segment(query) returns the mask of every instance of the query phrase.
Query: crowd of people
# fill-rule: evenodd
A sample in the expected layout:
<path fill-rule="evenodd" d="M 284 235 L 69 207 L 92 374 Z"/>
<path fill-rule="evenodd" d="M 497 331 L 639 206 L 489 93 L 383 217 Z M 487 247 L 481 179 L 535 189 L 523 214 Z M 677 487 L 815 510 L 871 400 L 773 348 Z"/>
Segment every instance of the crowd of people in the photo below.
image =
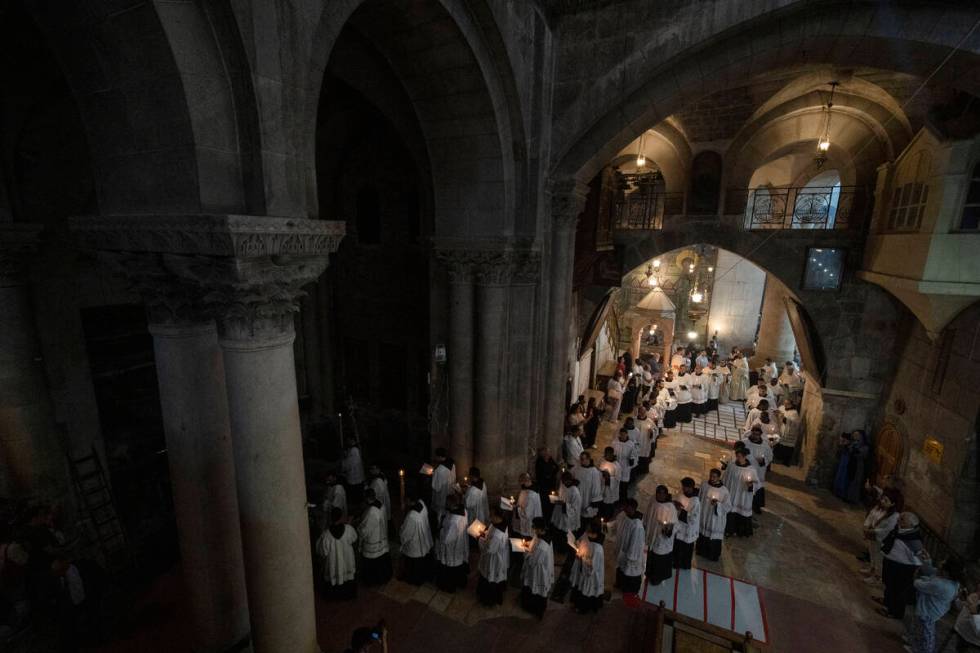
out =
<path fill-rule="evenodd" d="M 615 555 L 615 587 L 626 593 L 639 593 L 644 577 L 651 586 L 670 580 L 675 569 L 690 569 L 696 556 L 719 561 L 727 537 L 753 537 L 754 517 L 765 509 L 767 475 L 772 463 L 792 464 L 801 427 L 799 405 L 803 381 L 795 362 L 786 362 L 781 369 L 769 358 L 756 372 L 757 384 L 751 385 L 747 357 L 737 349 L 723 362 L 715 352 L 678 349 L 665 367 L 656 354 L 636 361 L 624 355 L 601 400 L 580 397 L 568 408 L 561 450 L 556 457 L 546 447 L 538 450 L 532 473 L 519 473 L 515 495 L 491 502 L 504 488 L 489 489 L 478 468 L 471 466 L 461 478 L 448 451 L 438 448 L 431 462 L 423 467 L 419 489 L 406 498 L 402 523 L 397 532 L 401 579 L 417 585 L 432 581 L 442 592 L 459 592 L 471 584 L 471 564 L 475 562 L 474 594 L 484 606 L 502 605 L 509 586 L 519 591 L 518 602 L 527 612 L 542 618 L 549 600 L 570 594 L 571 604 L 581 614 L 598 611 L 606 597 L 605 555 Z M 342 477 L 330 474 L 322 506 L 327 524 L 316 544 L 324 595 L 333 598 L 354 597 L 357 577 L 367 585 L 385 583 L 394 573 L 389 547 L 391 506 L 386 477 L 374 465 L 365 470 L 358 446 L 349 441 L 341 467 Z M 960 592 L 961 570 L 953 560 L 933 569 L 918 537 L 916 515 L 902 511 L 900 496 L 887 489 L 867 518 L 869 579 L 883 581 L 882 614 L 906 619 L 910 648 L 918 653 L 933 653 L 935 624 Z M 704 479 L 680 478 L 675 493 L 661 483 L 646 507 L 637 500 L 636 483 L 648 473 L 660 437 L 679 433 L 678 426 L 727 402 L 744 402 L 746 413 L 742 436 Z M 979 621 L 976 595 L 962 596 L 963 612 L 955 630 L 962 646 L 975 645 Z M 615 422 L 614 437 L 609 446 L 597 447 L 598 426 L 605 420 Z M 356 495 L 363 511 L 352 527 L 347 501 Z"/>

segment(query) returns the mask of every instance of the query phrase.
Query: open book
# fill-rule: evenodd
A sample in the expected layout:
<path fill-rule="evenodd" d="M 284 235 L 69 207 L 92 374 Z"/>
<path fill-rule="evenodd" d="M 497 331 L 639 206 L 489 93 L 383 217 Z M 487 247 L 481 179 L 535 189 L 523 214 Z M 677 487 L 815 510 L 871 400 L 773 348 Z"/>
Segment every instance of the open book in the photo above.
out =
<path fill-rule="evenodd" d="M 513 511 L 515 507 L 515 502 L 511 501 L 510 499 L 505 497 L 500 497 L 500 509 L 506 511 Z"/>
<path fill-rule="evenodd" d="M 525 541 L 521 538 L 509 538 L 511 546 L 512 552 L 525 553 L 527 552 L 527 548 L 525 546 Z"/>
<path fill-rule="evenodd" d="M 421 468 L 420 471 L 421 474 L 430 475 L 430 476 L 434 473 L 434 468 L 428 463 L 424 463 Z"/>

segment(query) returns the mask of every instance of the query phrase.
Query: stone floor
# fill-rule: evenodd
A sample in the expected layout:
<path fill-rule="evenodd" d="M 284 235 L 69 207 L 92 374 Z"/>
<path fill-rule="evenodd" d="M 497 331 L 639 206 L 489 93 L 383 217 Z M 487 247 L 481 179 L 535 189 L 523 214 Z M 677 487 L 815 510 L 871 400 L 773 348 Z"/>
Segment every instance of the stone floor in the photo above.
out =
<path fill-rule="evenodd" d="M 721 561 L 712 564 L 697 557 L 696 564 L 719 573 L 750 581 L 762 588 L 772 643 L 770 651 L 801 653 L 832 651 L 895 653 L 902 651 L 899 624 L 879 616 L 870 598 L 874 590 L 860 580 L 855 552 L 861 549 L 861 511 L 836 500 L 827 492 L 805 486 L 797 469 L 774 466 L 767 492 L 767 511 L 758 518 L 755 537 L 726 541 Z M 517 590 L 509 590 L 503 607 L 489 610 L 476 603 L 474 577 L 465 591 L 447 595 L 429 584 L 418 589 L 395 579 L 378 591 L 362 590 L 355 602 L 317 605 L 318 639 L 324 652 L 342 651 L 351 628 L 385 619 L 389 625 L 393 652 L 431 651 L 510 651 L 533 652 L 630 651 L 631 643 L 624 640 L 631 613 L 616 590 L 599 615 L 582 617 L 565 605 L 551 601 L 542 623 L 529 618 L 516 606 Z M 676 490 L 683 475 L 702 480 L 727 448 L 712 440 L 677 431 L 661 439 L 650 473 L 637 484 L 638 499 L 644 507 L 659 482 Z M 130 639 L 101 650 L 155 652 L 180 650 L 183 634 L 178 627 L 180 606 L 171 593 L 160 589 L 152 616 Z M 600 448 L 610 440 L 615 425 L 603 424 L 599 439 Z M 614 560 L 607 554 L 607 585 L 611 587 Z M 727 410 L 713 424 L 720 427 Z M 727 415 L 734 421 L 736 409 Z"/>
<path fill-rule="evenodd" d="M 706 438 L 723 442 L 733 443 L 741 438 L 746 415 L 744 405 L 740 402 L 719 405 L 718 410 L 712 411 L 701 417 L 694 417 L 690 423 L 680 424 L 679 428 L 682 433 L 691 434 Z"/>

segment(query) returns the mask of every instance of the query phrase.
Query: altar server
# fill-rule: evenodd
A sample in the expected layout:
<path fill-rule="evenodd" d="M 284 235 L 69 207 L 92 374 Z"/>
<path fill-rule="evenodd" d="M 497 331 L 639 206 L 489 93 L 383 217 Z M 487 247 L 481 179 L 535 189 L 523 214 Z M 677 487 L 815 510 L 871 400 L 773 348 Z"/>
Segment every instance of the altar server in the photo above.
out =
<path fill-rule="evenodd" d="M 674 567 L 680 569 L 691 569 L 695 543 L 700 535 L 700 521 L 701 505 L 694 479 L 686 477 L 681 480 L 682 495 L 674 501 L 674 505 L 678 512 L 678 520 L 674 544 Z"/>
<path fill-rule="evenodd" d="M 698 367 L 693 375 L 689 375 L 689 385 L 692 397 L 692 415 L 697 416 L 702 416 L 708 412 L 708 402 L 707 388 L 709 381 L 709 377 L 704 373 L 703 368 Z"/>
<path fill-rule="evenodd" d="M 579 463 L 579 457 L 584 450 L 581 437 L 583 431 L 580 427 L 576 427 L 565 434 L 563 441 L 563 455 L 565 462 L 568 467 L 573 467 Z"/>
<path fill-rule="evenodd" d="M 457 482 L 455 466 L 444 448 L 439 448 L 435 450 L 434 461 L 434 469 L 431 480 L 432 494 L 431 508 L 436 520 L 437 527 L 446 511 L 446 504 L 447 498 L 455 489 Z"/>
<path fill-rule="evenodd" d="M 736 460 L 734 464 L 729 466 L 731 470 L 731 483 L 729 487 L 731 498 L 732 508 L 727 517 L 726 535 L 735 535 L 745 537 L 751 537 L 753 533 L 752 521 L 753 505 L 753 497 L 759 483 L 756 469 L 748 459 L 749 453 L 744 447 L 735 451 Z"/>
<path fill-rule="evenodd" d="M 473 520 L 478 520 L 484 524 L 488 524 L 490 520 L 490 512 L 487 492 L 484 481 L 481 476 L 480 469 L 476 467 L 471 467 L 464 496 L 464 506 L 467 513 L 467 525 L 472 524 Z"/>
<path fill-rule="evenodd" d="M 613 447 L 609 446 L 604 448 L 604 457 L 599 466 L 600 471 L 603 477 L 603 494 L 602 503 L 600 507 L 600 516 L 607 520 L 611 519 L 614 513 L 616 504 L 619 500 L 620 496 L 619 487 L 619 479 L 620 469 L 616 457 L 615 451 Z"/>
<path fill-rule="evenodd" d="M 554 580 L 554 559 L 553 548 L 547 536 L 547 524 L 542 516 L 534 517 L 532 524 L 533 539 L 525 545 L 527 551 L 521 573 L 522 586 L 521 605 L 527 611 L 541 619 L 543 617 Z"/>
<path fill-rule="evenodd" d="M 345 449 L 341 463 L 341 474 L 344 478 L 347 484 L 347 495 L 355 506 L 357 506 L 362 495 L 362 491 L 365 480 L 365 473 L 364 466 L 360 449 L 355 439 L 349 438 Z"/>
<path fill-rule="evenodd" d="M 466 586 L 469 569 L 469 548 L 467 536 L 467 519 L 465 510 L 461 502 L 455 497 L 450 497 L 447 510 L 441 521 L 441 526 L 435 548 L 435 556 L 438 563 L 436 585 L 440 590 L 451 593 Z"/>
<path fill-rule="evenodd" d="M 602 499 L 602 492 L 603 488 L 601 472 L 595 466 L 590 453 L 584 452 L 579 455 L 579 465 L 571 470 L 574 477 L 579 483 L 578 488 L 582 498 L 582 507 L 581 516 L 584 521 L 597 515 Z"/>
<path fill-rule="evenodd" d="M 729 399 L 733 401 L 745 401 L 749 383 L 749 370 L 748 363 L 744 355 L 736 351 L 729 365 L 731 373 L 729 381 Z"/>
<path fill-rule="evenodd" d="M 345 599 L 353 599 L 356 595 L 356 559 L 354 546 L 358 538 L 354 528 L 344 521 L 344 516 L 340 508 L 335 507 L 329 512 L 330 525 L 321 535 L 316 544 L 316 552 L 322 564 L 322 574 L 326 598 Z"/>
<path fill-rule="evenodd" d="M 773 451 L 767 439 L 763 437 L 762 425 L 756 425 L 751 428 L 750 434 L 743 441 L 748 452 L 748 460 L 755 469 L 758 482 L 753 497 L 753 512 L 759 514 L 765 505 L 765 480 L 767 469 L 773 459 Z"/>
<path fill-rule="evenodd" d="M 720 557 L 726 528 L 727 516 L 731 508 L 730 494 L 728 488 L 722 483 L 720 469 L 710 469 L 709 478 L 702 486 L 699 493 L 699 498 L 702 502 L 701 511 L 701 525 L 697 545 L 697 554 L 713 561 L 718 561 Z"/>
<path fill-rule="evenodd" d="M 483 605 L 490 606 L 501 605 L 503 601 L 503 595 L 506 584 L 511 550 L 507 531 L 501 510 L 496 505 L 490 512 L 490 524 L 479 538 L 480 557 L 478 565 L 479 575 L 477 587 L 477 595 L 479 600 Z"/>
<path fill-rule="evenodd" d="M 678 516 L 667 487 L 663 485 L 657 485 L 654 499 L 648 506 L 644 522 L 647 537 L 648 551 L 646 570 L 646 576 L 649 583 L 653 585 L 657 585 L 672 576 L 674 542 Z"/>
<path fill-rule="evenodd" d="M 578 486 L 578 482 L 570 472 L 564 472 L 561 477 L 561 483 L 558 494 L 558 500 L 552 515 L 552 524 L 559 534 L 567 532 L 578 532 L 581 527 L 582 496 Z"/>
<path fill-rule="evenodd" d="M 358 527 L 358 534 L 363 561 L 362 578 L 367 585 L 383 585 L 392 577 L 392 567 L 388 541 L 388 522 L 384 514 L 383 506 L 371 488 L 364 492 L 366 507 Z"/>
<path fill-rule="evenodd" d="M 333 508 L 341 509 L 342 517 L 346 519 L 348 512 L 347 505 L 346 492 L 344 486 L 336 474 L 331 473 L 326 476 L 326 490 L 324 496 L 322 507 L 329 520 Z"/>
<path fill-rule="evenodd" d="M 617 565 L 615 586 L 625 593 L 631 593 L 635 594 L 639 592 L 646 561 L 644 553 L 646 542 L 646 535 L 637 501 L 633 499 L 628 499 L 616 523 L 616 554 Z"/>
<path fill-rule="evenodd" d="M 638 463 L 638 453 L 636 445 L 629 437 L 627 429 L 623 428 L 620 431 L 617 439 L 612 444 L 619 467 L 619 497 L 620 501 L 624 501 L 628 496 L 628 487 L 631 480 L 632 470 Z"/>
<path fill-rule="evenodd" d="M 420 500 L 410 500 L 400 531 L 400 551 L 403 562 L 405 580 L 414 585 L 420 585 L 428 580 L 431 570 L 431 552 L 434 545 L 428 519 L 428 512 L 424 503 Z"/>
<path fill-rule="evenodd" d="M 378 465 L 372 463 L 368 470 L 368 487 L 374 490 L 376 498 L 382 505 L 387 521 L 391 522 L 391 512 L 390 499 L 387 478 L 381 471 Z"/>
<path fill-rule="evenodd" d="M 604 578 L 604 554 L 603 545 L 604 537 L 601 525 L 598 521 L 594 521 L 589 524 L 586 534 L 578 539 L 575 552 L 575 557 L 570 576 L 570 581 L 572 589 L 572 602 L 577 612 L 581 614 L 596 612 L 600 609 L 605 591 Z"/>
<path fill-rule="evenodd" d="M 517 537 L 531 537 L 533 533 L 532 528 L 535 519 L 543 516 L 541 497 L 533 488 L 533 484 L 530 475 L 526 473 L 522 473 L 519 478 L 519 482 L 521 489 L 517 499 L 517 504 L 513 518 L 513 531 Z"/>

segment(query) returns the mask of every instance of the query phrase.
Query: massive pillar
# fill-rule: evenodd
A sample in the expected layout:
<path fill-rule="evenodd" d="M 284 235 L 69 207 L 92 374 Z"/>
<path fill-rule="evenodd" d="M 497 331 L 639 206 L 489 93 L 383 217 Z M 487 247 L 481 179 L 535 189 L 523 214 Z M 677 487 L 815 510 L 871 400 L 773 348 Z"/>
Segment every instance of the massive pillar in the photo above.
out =
<path fill-rule="evenodd" d="M 151 324 L 161 405 L 181 556 L 181 565 L 194 632 L 195 650 L 205 652 L 229 650 L 248 636 L 249 626 L 233 457 L 226 396 L 224 366 L 213 320 L 202 319 L 190 321 L 156 321 L 151 310 Z"/>
<path fill-rule="evenodd" d="M 343 223 L 249 216 L 203 215 L 199 216 L 153 216 L 76 219 L 74 228 L 83 246 L 104 251 L 160 254 L 161 275 L 171 275 L 182 281 L 158 300 L 169 307 L 186 300 L 188 292 L 217 320 L 218 338 L 223 354 L 225 385 L 233 456 L 245 580 L 254 651 L 258 653 L 317 652 L 311 558 L 293 350 L 293 316 L 302 287 L 319 276 L 343 235 Z M 210 423 L 219 418 L 212 404 L 221 402 L 212 384 L 205 398 L 192 400 L 178 396 L 162 399 L 185 411 L 193 406 L 179 402 L 206 401 Z M 212 521 L 228 504 L 201 491 L 202 511 Z M 190 456 L 202 486 L 212 471 L 201 465 L 201 450 Z M 177 334 L 195 339 L 196 346 L 214 348 L 210 335 Z M 138 280 L 144 293 L 158 284 L 159 278 L 149 274 Z M 173 378 L 189 364 L 183 352 L 175 368 L 164 371 Z M 158 341 L 167 334 L 157 331 Z"/>
<path fill-rule="evenodd" d="M 548 350 L 547 383 L 544 398 L 545 405 L 544 436 L 549 446 L 555 447 L 560 443 L 563 430 L 565 403 L 565 387 L 570 368 L 570 347 L 572 288 L 574 265 L 576 227 L 578 218 L 584 207 L 589 187 L 570 179 L 551 182 L 549 186 L 551 202 L 551 228 L 548 264 L 549 274 L 549 320 L 547 330 Z"/>
<path fill-rule="evenodd" d="M 508 262 L 495 253 L 485 257 L 477 266 L 475 272 L 478 284 L 477 291 L 476 404 L 476 458 L 483 474 L 494 487 L 501 487 L 509 473 L 506 452 L 507 448 L 503 428 L 502 416 L 507 398 L 505 391 L 508 368 L 507 362 L 508 358 L 508 285 L 511 277 Z"/>
<path fill-rule="evenodd" d="M 792 360 L 796 345 L 794 334 L 789 319 L 784 299 L 784 291 L 779 282 L 773 279 L 770 275 L 766 282 L 762 304 L 761 317 L 756 354 L 753 360 L 753 366 L 761 366 L 767 357 L 773 359 L 781 367 L 785 361 Z"/>
<path fill-rule="evenodd" d="M 35 250 L 36 239 L 40 229 L 38 225 L 0 223 L 0 495 L 13 498 L 41 498 L 49 500 L 61 500 L 67 490 L 64 456 L 58 441 L 50 399 L 42 367 L 27 279 L 27 264 Z"/>
<path fill-rule="evenodd" d="M 457 250 L 443 250 L 439 255 L 446 266 L 449 276 L 449 340 L 448 344 L 449 390 L 448 396 L 450 417 L 450 455 L 455 459 L 458 473 L 465 474 L 474 461 L 474 314 L 475 308 L 472 263 L 465 252 Z"/>

